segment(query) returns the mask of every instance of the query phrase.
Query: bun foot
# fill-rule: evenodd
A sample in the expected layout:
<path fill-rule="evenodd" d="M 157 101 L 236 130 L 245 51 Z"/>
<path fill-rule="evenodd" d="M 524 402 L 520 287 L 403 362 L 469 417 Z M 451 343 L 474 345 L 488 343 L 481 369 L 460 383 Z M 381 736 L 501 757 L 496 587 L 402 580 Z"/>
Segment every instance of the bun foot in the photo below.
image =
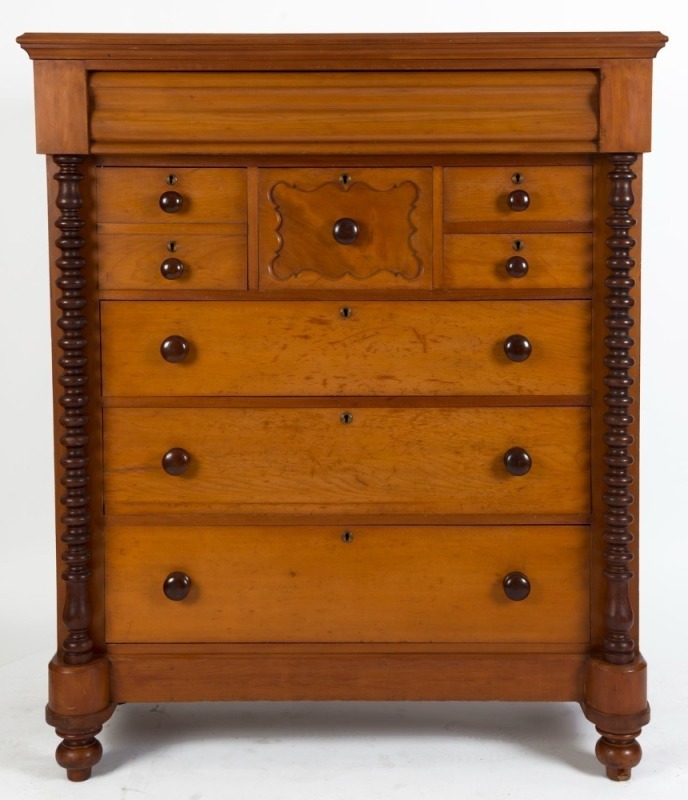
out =
<path fill-rule="evenodd" d="M 68 732 L 56 730 L 57 735 L 62 737 L 63 741 L 58 746 L 56 752 L 56 762 L 67 771 L 67 776 L 70 781 L 79 782 L 87 780 L 91 775 L 92 769 L 101 759 L 103 751 L 100 742 L 94 737 L 101 731 L 101 725 L 89 731 L 77 732 Z"/>
<path fill-rule="evenodd" d="M 630 781 L 632 768 L 639 764 L 642 756 L 642 749 L 636 738 L 641 733 L 640 729 L 625 734 L 611 733 L 604 731 L 599 727 L 595 728 L 601 736 L 596 745 L 595 752 L 598 759 L 605 767 L 608 778 L 615 781 Z"/>

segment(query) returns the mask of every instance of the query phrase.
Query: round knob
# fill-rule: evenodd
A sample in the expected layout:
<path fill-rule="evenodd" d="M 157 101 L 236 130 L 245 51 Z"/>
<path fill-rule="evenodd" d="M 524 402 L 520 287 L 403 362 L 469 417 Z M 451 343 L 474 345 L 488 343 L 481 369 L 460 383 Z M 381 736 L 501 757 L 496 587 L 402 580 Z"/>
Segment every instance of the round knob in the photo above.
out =
<path fill-rule="evenodd" d="M 529 340 L 524 336 L 520 334 L 513 334 L 505 340 L 503 346 L 504 352 L 508 359 L 514 362 L 522 362 L 528 359 L 532 352 L 532 346 Z"/>
<path fill-rule="evenodd" d="M 530 594 L 530 583 L 526 575 L 520 572 L 511 572 L 504 577 L 503 582 L 503 588 L 506 595 L 511 601 L 520 601 L 525 599 Z"/>
<path fill-rule="evenodd" d="M 162 459 L 162 467 L 167 474 L 174 476 L 180 476 L 186 472 L 190 463 L 190 455 L 185 449 L 176 447 L 166 452 Z"/>
<path fill-rule="evenodd" d="M 529 266 L 527 261 L 525 258 L 518 256 L 513 256 L 507 260 L 505 265 L 506 271 L 511 278 L 522 278 L 527 274 Z"/>
<path fill-rule="evenodd" d="M 184 337 L 177 335 L 170 335 L 161 343 L 160 352 L 164 360 L 170 363 L 178 363 L 184 360 L 189 351 L 189 343 Z"/>
<path fill-rule="evenodd" d="M 525 190 L 516 190 L 509 193 L 507 200 L 509 207 L 512 211 L 521 212 L 527 210 L 530 204 L 530 196 Z"/>
<path fill-rule="evenodd" d="M 163 584 L 163 592 L 168 599 L 175 601 L 180 601 L 186 598 L 190 592 L 191 584 L 191 579 L 186 573 L 180 572 L 173 572 L 167 576 Z"/>
<path fill-rule="evenodd" d="M 504 456 L 504 464 L 506 469 L 511 475 L 518 476 L 522 476 L 526 474 L 530 471 L 532 465 L 532 461 L 530 456 L 525 449 L 519 447 L 515 447 L 508 450 Z"/>
<path fill-rule="evenodd" d="M 340 244 L 347 245 L 354 243 L 357 239 L 359 234 L 359 227 L 355 220 L 348 218 L 341 218 L 334 223 L 333 230 L 333 235 L 335 240 Z"/>
<path fill-rule="evenodd" d="M 185 268 L 183 262 L 176 258 L 167 258 L 162 263 L 160 267 L 160 271 L 163 277 L 168 280 L 175 280 L 181 277 Z"/>
<path fill-rule="evenodd" d="M 175 213 L 181 210 L 183 203 L 183 198 L 177 191 L 166 191 L 160 196 L 159 201 L 160 208 L 167 213 Z"/>

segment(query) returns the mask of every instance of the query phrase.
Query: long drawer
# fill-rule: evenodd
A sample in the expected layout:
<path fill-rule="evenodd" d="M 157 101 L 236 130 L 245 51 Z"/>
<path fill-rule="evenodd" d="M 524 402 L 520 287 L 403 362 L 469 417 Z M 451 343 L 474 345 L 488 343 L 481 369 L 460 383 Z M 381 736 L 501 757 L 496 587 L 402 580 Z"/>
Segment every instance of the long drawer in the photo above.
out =
<path fill-rule="evenodd" d="M 312 513 L 585 514 L 589 512 L 589 408 L 395 408 L 321 408 L 107 408 L 104 412 L 104 485 L 106 514 L 162 513 Z"/>
<path fill-rule="evenodd" d="M 410 301 L 404 304 L 384 301 L 247 301 L 243 302 L 111 301 L 102 303 L 103 393 L 107 396 L 219 395 L 260 396 L 411 395 L 589 395 L 591 313 L 589 301 Z"/>
<path fill-rule="evenodd" d="M 589 530 L 588 526 L 524 527 L 356 527 L 345 533 L 336 527 L 111 527 L 106 528 L 106 637 L 109 642 L 366 642 L 587 642 L 589 638 Z"/>

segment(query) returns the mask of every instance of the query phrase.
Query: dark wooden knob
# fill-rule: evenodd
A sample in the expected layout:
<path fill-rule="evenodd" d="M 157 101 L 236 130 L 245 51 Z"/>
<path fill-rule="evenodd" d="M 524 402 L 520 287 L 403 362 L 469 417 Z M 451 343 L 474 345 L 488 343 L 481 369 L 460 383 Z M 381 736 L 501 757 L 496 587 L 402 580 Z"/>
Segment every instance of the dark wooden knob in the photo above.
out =
<path fill-rule="evenodd" d="M 164 339 L 160 347 L 160 352 L 164 360 L 171 363 L 178 363 L 184 360 L 189 351 L 189 343 L 184 337 L 177 335 L 172 335 Z"/>
<path fill-rule="evenodd" d="M 186 598 L 190 592 L 191 584 L 191 579 L 186 573 L 180 572 L 173 572 L 167 576 L 163 584 L 163 592 L 168 599 L 175 601 L 180 601 Z"/>
<path fill-rule="evenodd" d="M 530 196 L 525 190 L 516 190 L 509 193 L 507 200 L 509 207 L 512 211 L 521 212 L 527 210 L 530 205 Z"/>
<path fill-rule="evenodd" d="M 505 267 L 509 276 L 515 278 L 522 278 L 527 274 L 529 266 L 527 261 L 525 258 L 518 256 L 513 256 L 507 260 Z"/>
<path fill-rule="evenodd" d="M 181 210 L 183 206 L 183 198 L 177 191 L 166 191 L 160 196 L 159 203 L 161 209 L 167 213 L 175 213 Z"/>
<path fill-rule="evenodd" d="M 520 334 L 512 334 L 504 342 L 503 346 L 504 352 L 508 359 L 514 362 L 522 362 L 528 359 L 532 352 L 532 346 L 529 340 L 524 336 Z"/>
<path fill-rule="evenodd" d="M 505 594 L 510 600 L 517 601 L 521 601 L 528 597 L 530 590 L 530 583 L 526 575 L 520 572 L 511 572 L 506 575 L 503 580 L 503 586 Z"/>
<path fill-rule="evenodd" d="M 341 218 L 334 223 L 333 230 L 333 235 L 335 240 L 340 244 L 347 245 L 354 243 L 357 239 L 359 234 L 359 227 L 355 220 L 348 218 Z"/>
<path fill-rule="evenodd" d="M 167 474 L 174 476 L 180 476 L 186 472 L 190 463 L 190 455 L 185 449 L 176 447 L 167 451 L 162 458 L 162 467 Z"/>
<path fill-rule="evenodd" d="M 510 474 L 516 476 L 522 476 L 526 474 L 530 471 L 532 465 L 532 461 L 530 456 L 525 449 L 519 447 L 515 447 L 508 450 L 504 456 L 504 463 L 505 467 Z"/>
<path fill-rule="evenodd" d="M 168 280 L 175 280 L 181 277 L 184 271 L 185 267 L 182 261 L 176 258 L 167 258 L 162 263 L 160 267 L 160 271 L 163 277 Z"/>

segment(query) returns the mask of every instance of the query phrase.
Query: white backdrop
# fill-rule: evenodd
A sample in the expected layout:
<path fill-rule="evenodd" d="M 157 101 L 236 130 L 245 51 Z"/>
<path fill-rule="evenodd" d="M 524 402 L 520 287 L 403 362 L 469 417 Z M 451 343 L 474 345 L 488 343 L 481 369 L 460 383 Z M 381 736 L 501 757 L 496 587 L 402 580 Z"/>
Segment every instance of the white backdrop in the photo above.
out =
<path fill-rule="evenodd" d="M 168 1 L 123 0 L 113 3 L 30 0 L 23 2 L 6 0 L 0 12 L 0 67 L 2 167 L 0 174 L 0 482 L 0 665 L 6 665 L 53 646 L 53 504 L 51 392 L 49 351 L 45 161 L 34 153 L 32 68 L 13 38 L 26 31 L 163 32 L 288 32 L 660 30 L 671 38 L 655 63 L 653 153 L 646 156 L 644 170 L 642 457 L 641 523 L 642 558 L 641 647 L 650 664 L 650 690 L 674 686 L 676 707 L 687 709 L 684 675 L 688 662 L 685 631 L 688 606 L 685 584 L 688 529 L 683 503 L 688 493 L 688 452 L 684 360 L 688 347 L 685 304 L 688 292 L 686 199 L 688 176 L 685 165 L 688 94 L 688 38 L 680 3 L 675 0 L 608 2 L 585 0 L 571 3 L 495 0 L 485 3 L 423 1 L 417 4 L 366 0 L 304 0 L 221 3 L 216 0 Z M 656 791 L 668 798 L 683 778 L 683 796 L 687 796 L 685 745 L 683 763 L 658 754 L 675 781 Z M 648 755 L 628 788 L 638 798 L 643 769 L 649 770 Z M 645 745 L 661 723 L 655 707 L 655 721 L 644 734 Z M 597 790 L 608 789 L 600 779 Z"/>

